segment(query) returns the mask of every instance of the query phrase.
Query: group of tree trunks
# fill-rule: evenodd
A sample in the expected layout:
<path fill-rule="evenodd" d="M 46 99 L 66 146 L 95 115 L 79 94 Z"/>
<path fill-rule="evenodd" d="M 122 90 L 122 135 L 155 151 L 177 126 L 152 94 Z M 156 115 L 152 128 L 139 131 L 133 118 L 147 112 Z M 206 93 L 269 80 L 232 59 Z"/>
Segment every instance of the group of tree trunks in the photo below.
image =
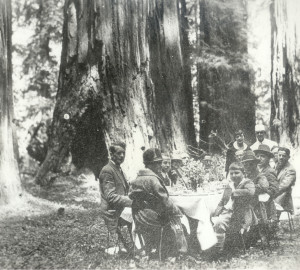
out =
<path fill-rule="evenodd" d="M 36 178 L 38 184 L 47 184 L 49 180 L 47 176 L 50 171 L 58 171 L 68 156 L 72 155 L 72 161 L 77 168 L 88 167 L 97 175 L 108 158 L 108 146 L 112 141 L 121 140 L 127 143 L 125 171 L 141 163 L 141 156 L 144 149 L 153 146 L 161 148 L 163 152 L 186 151 L 188 145 L 196 145 L 194 123 L 191 66 L 196 64 L 197 76 L 197 90 L 200 118 L 200 141 L 208 142 L 211 130 L 217 131 L 222 138 L 230 137 L 234 128 L 240 127 L 251 134 L 255 123 L 255 100 L 250 90 L 250 70 L 245 66 L 244 56 L 247 52 L 247 35 L 242 34 L 246 31 L 247 9 L 244 1 L 230 0 L 231 4 L 240 11 L 234 15 L 230 9 L 222 9 L 227 3 L 216 0 L 210 1 L 204 0 L 196 1 L 191 7 L 196 10 L 195 23 L 199 53 L 198 58 L 213 57 L 227 61 L 223 67 L 203 65 L 204 61 L 191 62 L 191 49 L 189 39 L 189 27 L 188 19 L 191 15 L 187 8 L 188 0 L 133 0 L 129 1 L 103 0 L 66 0 L 64 10 L 63 40 L 61 62 L 58 84 L 57 99 L 47 145 L 47 154 L 43 152 L 39 157 L 42 164 Z M 282 142 L 288 142 L 295 146 L 299 146 L 299 45 L 297 39 L 300 27 L 297 18 L 300 5 L 297 1 L 273 0 L 270 4 L 272 38 L 270 45 L 272 52 L 272 63 L 271 82 L 272 100 L 270 125 L 273 137 Z M 0 105 L 1 112 L 0 123 L 0 205 L 9 202 L 11 198 L 18 198 L 21 190 L 16 159 L 18 154 L 14 131 L 11 69 L 11 0 L 2 0 L 0 4 Z M 224 68 L 228 63 L 232 68 Z"/>
<path fill-rule="evenodd" d="M 185 151 L 186 145 L 195 144 L 191 83 L 188 61 L 188 42 L 186 42 L 184 1 L 164 0 L 157 1 L 151 0 L 113 1 L 109 0 L 95 1 L 70 1 L 65 2 L 63 34 L 63 44 L 57 96 L 47 156 L 37 176 L 37 182 L 42 184 L 47 181 L 47 172 L 58 170 L 66 156 L 71 152 L 73 162 L 78 167 L 87 166 L 97 175 L 108 158 L 107 147 L 114 140 L 126 140 L 127 146 L 125 167 L 129 169 L 136 160 L 141 160 L 142 149 L 153 146 L 159 146 L 164 152 Z"/>

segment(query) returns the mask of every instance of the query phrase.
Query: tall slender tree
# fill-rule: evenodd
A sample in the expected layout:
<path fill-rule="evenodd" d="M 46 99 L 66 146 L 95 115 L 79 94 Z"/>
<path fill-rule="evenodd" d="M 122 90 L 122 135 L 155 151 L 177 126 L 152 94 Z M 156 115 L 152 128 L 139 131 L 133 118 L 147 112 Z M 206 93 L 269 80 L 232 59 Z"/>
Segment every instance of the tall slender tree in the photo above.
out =
<path fill-rule="evenodd" d="M 21 197 L 21 186 L 16 155 L 15 135 L 12 121 L 14 113 L 13 112 L 12 74 L 11 51 L 11 5 L 11 0 L 2 0 L 0 3 L 0 205 L 11 203 Z"/>
<path fill-rule="evenodd" d="M 56 104 L 47 156 L 38 173 L 36 182 L 43 184 L 48 182 L 48 172 L 57 170 L 70 151 L 73 162 L 77 167 L 90 167 L 96 175 L 107 160 L 108 154 L 107 148 L 112 140 L 125 140 L 127 144 L 125 171 L 130 175 L 141 162 L 142 149 L 151 146 L 160 146 L 165 153 L 177 150 L 185 151 L 187 144 L 193 144 L 195 140 L 194 136 L 193 115 L 192 107 L 189 101 L 191 94 L 190 80 L 184 70 L 188 56 L 182 44 L 184 33 L 181 23 L 183 9 L 180 8 L 179 0 L 133 0 L 129 1 L 97 0 L 82 1 L 76 0 L 66 0 L 64 11 L 63 46 Z"/>

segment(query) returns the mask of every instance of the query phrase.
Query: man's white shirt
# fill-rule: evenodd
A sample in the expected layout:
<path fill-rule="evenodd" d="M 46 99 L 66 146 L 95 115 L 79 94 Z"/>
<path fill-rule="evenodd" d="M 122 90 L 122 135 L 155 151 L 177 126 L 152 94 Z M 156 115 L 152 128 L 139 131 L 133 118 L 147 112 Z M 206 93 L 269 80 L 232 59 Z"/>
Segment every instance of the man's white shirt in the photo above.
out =
<path fill-rule="evenodd" d="M 258 140 L 251 146 L 250 147 L 252 151 L 253 151 L 258 149 L 259 145 L 263 144 L 269 146 L 270 150 L 275 146 L 278 146 L 278 144 L 274 141 L 267 139 L 265 139 L 261 142 L 258 141 Z"/>

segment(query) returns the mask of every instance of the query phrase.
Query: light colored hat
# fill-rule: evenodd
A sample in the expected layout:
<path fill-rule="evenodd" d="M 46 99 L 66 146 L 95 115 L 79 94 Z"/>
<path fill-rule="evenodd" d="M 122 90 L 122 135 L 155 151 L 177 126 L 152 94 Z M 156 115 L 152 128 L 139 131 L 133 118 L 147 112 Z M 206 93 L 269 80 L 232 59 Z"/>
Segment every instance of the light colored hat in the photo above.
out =
<path fill-rule="evenodd" d="M 265 126 L 261 124 L 257 124 L 255 127 L 255 132 L 263 131 L 267 131 L 265 129 Z"/>
<path fill-rule="evenodd" d="M 208 155 L 206 155 L 203 160 L 204 161 L 212 161 L 212 157 Z"/>

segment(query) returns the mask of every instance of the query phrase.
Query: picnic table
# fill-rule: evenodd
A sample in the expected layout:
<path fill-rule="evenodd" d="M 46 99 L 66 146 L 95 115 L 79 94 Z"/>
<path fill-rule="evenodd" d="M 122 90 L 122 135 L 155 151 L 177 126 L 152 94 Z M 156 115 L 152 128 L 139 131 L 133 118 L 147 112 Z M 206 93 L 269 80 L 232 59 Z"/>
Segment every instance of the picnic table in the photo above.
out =
<path fill-rule="evenodd" d="M 202 250 L 208 249 L 217 243 L 217 240 L 210 218 L 221 198 L 222 194 L 216 192 L 212 193 L 192 192 L 186 193 L 174 194 L 170 193 L 170 198 L 181 210 L 185 215 L 198 221 L 197 230 L 197 238 Z"/>
<path fill-rule="evenodd" d="M 176 206 L 178 206 L 185 215 L 198 221 L 197 230 L 197 238 L 202 250 L 208 249 L 217 243 L 217 239 L 210 220 L 211 215 L 216 208 L 218 203 L 221 199 L 222 193 L 218 192 L 190 192 L 174 193 L 170 189 L 170 198 Z M 126 207 L 120 216 L 127 221 L 133 223 L 133 231 L 134 229 L 134 224 L 132 216 L 131 208 Z M 189 225 L 186 218 L 182 220 L 184 226 L 188 227 L 187 229 L 189 232 Z"/>

